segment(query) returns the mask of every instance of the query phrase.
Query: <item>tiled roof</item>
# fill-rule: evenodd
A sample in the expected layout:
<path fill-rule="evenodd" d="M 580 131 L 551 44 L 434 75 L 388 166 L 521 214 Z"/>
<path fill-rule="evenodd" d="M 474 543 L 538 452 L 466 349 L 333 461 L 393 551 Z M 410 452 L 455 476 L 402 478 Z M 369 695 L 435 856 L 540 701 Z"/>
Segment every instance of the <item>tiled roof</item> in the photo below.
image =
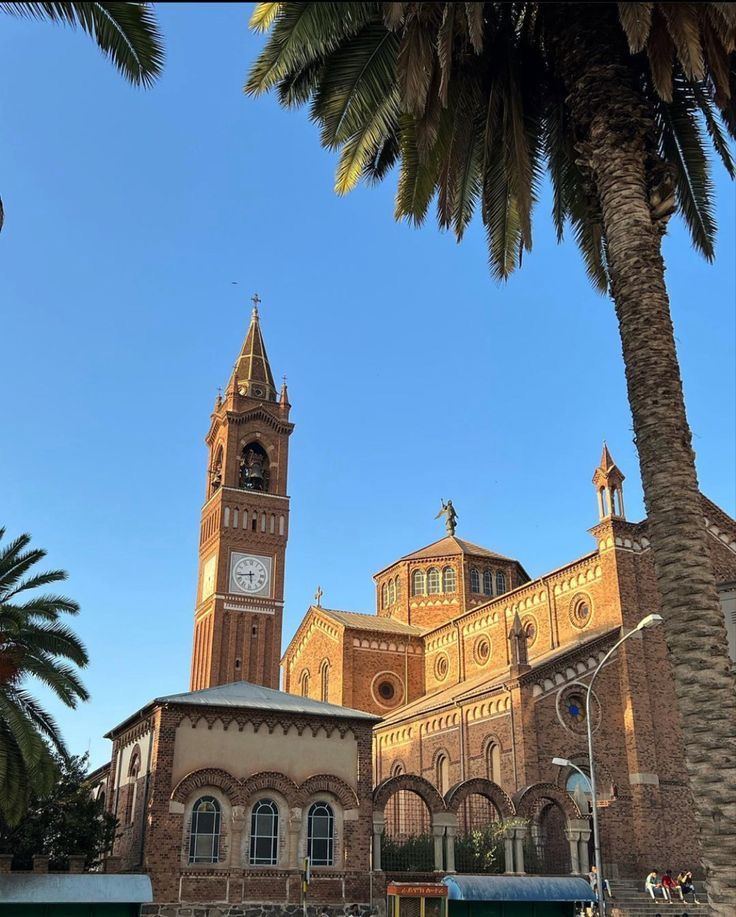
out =
<path fill-rule="evenodd" d="M 323 702 L 254 684 L 242 681 L 191 692 L 185 692 L 156 698 L 153 703 L 158 704 L 162 703 L 220 707 L 237 707 L 289 713 L 368 719 L 379 719 L 365 712 Z"/>
<path fill-rule="evenodd" d="M 312 606 L 311 610 L 322 613 L 333 620 L 348 628 L 386 633 L 410 635 L 419 635 L 424 632 L 421 628 L 398 621 L 390 618 L 369 614 L 328 609 L 317 606 Z"/>
<path fill-rule="evenodd" d="M 498 560 L 512 561 L 512 559 L 491 551 L 485 548 L 463 540 L 451 535 L 416 551 L 402 557 L 401 560 L 409 560 L 451 555 L 469 555 L 486 557 Z"/>

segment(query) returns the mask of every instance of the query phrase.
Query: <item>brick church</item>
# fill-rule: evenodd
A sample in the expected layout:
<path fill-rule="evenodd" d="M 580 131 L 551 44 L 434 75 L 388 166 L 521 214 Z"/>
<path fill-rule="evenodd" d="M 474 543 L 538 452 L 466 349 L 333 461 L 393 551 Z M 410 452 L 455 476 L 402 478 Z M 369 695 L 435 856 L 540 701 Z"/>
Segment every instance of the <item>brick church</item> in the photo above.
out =
<path fill-rule="evenodd" d="M 302 860 L 311 860 L 310 901 L 367 904 L 384 892 L 386 878 L 458 872 L 585 874 L 592 850 L 588 783 L 575 768 L 553 766 L 552 757 L 565 758 L 587 773 L 585 692 L 590 675 L 617 638 L 659 607 L 645 522 L 629 522 L 624 512 L 624 476 L 605 445 L 593 477 L 591 551 L 564 566 L 531 580 L 521 561 L 458 537 L 452 503 L 445 504 L 446 536 L 394 561 L 375 574 L 376 610 L 373 614 L 322 608 L 319 593 L 281 657 L 285 558 L 289 527 L 288 448 L 293 427 L 286 384 L 277 392 L 263 341 L 256 301 L 245 342 L 223 396 L 217 396 L 207 436 L 206 495 L 201 519 L 190 692 L 161 695 L 110 731 L 112 762 L 94 774 L 95 786 L 121 825 L 113 852 L 123 869 L 149 871 L 160 906 L 193 902 L 300 902 Z M 688 793 L 672 676 L 662 635 L 654 627 L 628 640 L 597 677 L 593 707 L 602 851 L 608 876 L 639 876 L 655 866 L 700 868 L 696 834 Z M 704 497 L 713 560 L 731 629 L 736 620 L 736 522 Z"/>

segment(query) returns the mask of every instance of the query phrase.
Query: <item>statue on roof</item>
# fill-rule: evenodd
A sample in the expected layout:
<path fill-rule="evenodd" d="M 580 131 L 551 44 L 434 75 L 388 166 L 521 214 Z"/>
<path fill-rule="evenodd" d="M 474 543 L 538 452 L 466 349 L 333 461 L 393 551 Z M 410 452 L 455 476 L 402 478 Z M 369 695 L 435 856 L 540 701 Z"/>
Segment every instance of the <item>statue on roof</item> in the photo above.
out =
<path fill-rule="evenodd" d="M 445 517 L 445 524 L 448 535 L 454 535 L 458 517 L 451 500 L 445 501 L 441 499 L 441 508 L 435 518 L 437 519 L 443 516 Z"/>

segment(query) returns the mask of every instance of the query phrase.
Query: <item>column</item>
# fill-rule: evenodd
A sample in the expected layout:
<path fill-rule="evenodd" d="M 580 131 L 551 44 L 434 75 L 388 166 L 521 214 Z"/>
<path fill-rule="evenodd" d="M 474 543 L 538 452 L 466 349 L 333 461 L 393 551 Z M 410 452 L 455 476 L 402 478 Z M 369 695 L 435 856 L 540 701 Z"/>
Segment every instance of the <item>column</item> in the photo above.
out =
<path fill-rule="evenodd" d="M 242 840 L 242 835 L 246 822 L 244 806 L 234 806 L 232 810 L 231 823 L 231 830 L 229 856 L 229 863 L 230 867 L 235 869 L 242 868 L 241 858 Z"/>
<path fill-rule="evenodd" d="M 299 858 L 299 840 L 301 832 L 302 818 L 302 809 L 292 809 L 288 821 L 288 868 L 298 869 L 300 867 Z"/>
<path fill-rule="evenodd" d="M 456 828 L 453 826 L 447 826 L 445 836 L 445 856 L 446 872 L 453 873 L 456 871 L 455 864 L 455 844 Z"/>
<path fill-rule="evenodd" d="M 505 856 L 505 874 L 512 874 L 515 872 L 514 867 L 514 854 L 513 850 L 514 828 L 506 828 L 503 833 Z"/>
<path fill-rule="evenodd" d="M 515 857 L 514 870 L 516 874 L 525 874 L 523 842 L 527 833 L 527 826 L 514 828 L 514 839 Z"/>
<path fill-rule="evenodd" d="M 586 875 L 590 872 L 589 855 L 589 839 L 591 833 L 589 829 L 580 831 L 579 850 L 579 856 L 580 870 L 581 874 Z"/>
<path fill-rule="evenodd" d="M 571 865 L 571 874 L 576 875 L 580 874 L 580 868 L 578 852 L 580 835 L 580 832 L 576 830 L 567 828 L 565 831 L 565 835 L 568 841 L 570 849 Z"/>
<path fill-rule="evenodd" d="M 373 871 L 382 871 L 381 852 L 381 841 L 385 828 L 385 816 L 383 812 L 373 812 Z"/>
<path fill-rule="evenodd" d="M 432 831 L 434 846 L 434 872 L 443 872 L 443 842 L 445 827 L 441 825 L 432 824 Z"/>

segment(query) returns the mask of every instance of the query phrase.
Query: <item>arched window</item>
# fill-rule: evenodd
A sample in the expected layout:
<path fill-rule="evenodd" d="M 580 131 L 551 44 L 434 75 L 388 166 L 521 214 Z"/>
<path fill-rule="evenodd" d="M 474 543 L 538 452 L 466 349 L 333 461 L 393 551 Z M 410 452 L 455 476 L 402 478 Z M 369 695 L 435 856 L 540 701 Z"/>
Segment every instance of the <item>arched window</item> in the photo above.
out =
<path fill-rule="evenodd" d="M 300 690 L 301 696 L 305 697 L 309 697 L 309 673 L 306 669 L 301 673 L 300 680 Z"/>
<path fill-rule="evenodd" d="M 437 757 L 436 764 L 436 786 L 443 796 L 449 788 L 449 759 L 446 753 L 442 753 Z"/>
<path fill-rule="evenodd" d="M 442 577 L 443 581 L 443 592 L 448 593 L 456 592 L 456 573 L 454 568 L 449 566 L 444 568 Z"/>
<path fill-rule="evenodd" d="M 427 590 L 429 594 L 437 594 L 441 591 L 440 572 L 438 568 L 430 568 L 427 577 Z"/>
<path fill-rule="evenodd" d="M 269 481 L 270 477 L 268 456 L 262 445 L 256 442 L 245 445 L 240 456 L 239 486 L 243 489 L 265 492 L 269 491 Z M 253 531 L 257 527 L 253 525 Z M 254 520 L 258 517 L 254 516 Z"/>
<path fill-rule="evenodd" d="M 210 470 L 210 496 L 216 492 L 222 486 L 223 464 L 223 451 L 222 446 L 219 446 L 212 463 Z"/>
<path fill-rule="evenodd" d="M 396 589 L 394 579 L 390 579 L 388 586 L 388 595 L 389 605 L 394 605 L 396 598 Z"/>
<path fill-rule="evenodd" d="M 476 593 L 480 593 L 481 589 L 480 582 L 480 576 L 479 572 L 477 568 L 473 567 L 470 572 L 470 578 L 471 592 Z"/>
<path fill-rule="evenodd" d="M 401 597 L 400 586 L 400 580 L 399 576 L 396 576 L 394 581 L 395 599 L 396 602 L 399 602 Z"/>
<path fill-rule="evenodd" d="M 326 658 L 321 664 L 320 673 L 321 695 L 321 699 L 323 702 L 327 702 L 329 693 L 329 671 L 330 667 L 329 662 Z"/>
<path fill-rule="evenodd" d="M 486 570 L 483 575 L 483 591 L 485 595 L 490 596 L 493 594 L 493 574 L 490 570 Z"/>
<path fill-rule="evenodd" d="M 498 596 L 506 592 L 506 581 L 505 574 L 499 571 L 496 575 L 496 592 Z"/>
<path fill-rule="evenodd" d="M 498 784 L 501 778 L 501 749 L 497 742 L 490 742 L 487 748 L 486 753 L 487 773 L 488 779 Z"/>
<path fill-rule="evenodd" d="M 415 570 L 412 575 L 412 595 L 417 596 L 426 594 L 426 581 L 424 572 L 420 570 Z"/>
<path fill-rule="evenodd" d="M 388 605 L 388 585 L 385 581 L 381 588 L 381 606 L 384 610 Z"/>
<path fill-rule="evenodd" d="M 313 866 L 332 866 L 334 862 L 334 814 L 330 805 L 321 801 L 313 804 L 308 811 L 307 838 L 307 853 Z"/>
<path fill-rule="evenodd" d="M 261 799 L 256 802 L 253 808 L 251 818 L 250 851 L 250 865 L 278 865 L 279 813 L 276 803 L 270 799 Z"/>
<path fill-rule="evenodd" d="M 140 753 L 137 745 L 133 751 L 130 760 L 128 771 L 128 793 L 126 802 L 125 823 L 129 824 L 133 822 L 135 817 L 138 783 L 138 779 L 140 771 Z"/>
<path fill-rule="evenodd" d="M 189 863 L 216 863 L 219 858 L 219 848 L 221 815 L 220 806 L 216 799 L 210 796 L 205 796 L 197 800 L 193 806 L 189 850 Z"/>

